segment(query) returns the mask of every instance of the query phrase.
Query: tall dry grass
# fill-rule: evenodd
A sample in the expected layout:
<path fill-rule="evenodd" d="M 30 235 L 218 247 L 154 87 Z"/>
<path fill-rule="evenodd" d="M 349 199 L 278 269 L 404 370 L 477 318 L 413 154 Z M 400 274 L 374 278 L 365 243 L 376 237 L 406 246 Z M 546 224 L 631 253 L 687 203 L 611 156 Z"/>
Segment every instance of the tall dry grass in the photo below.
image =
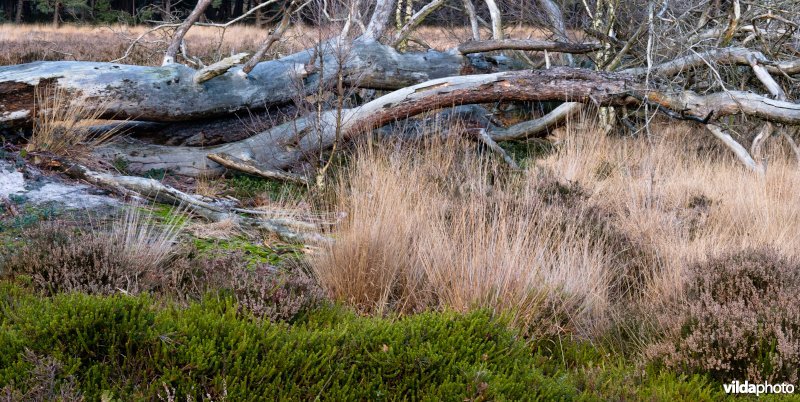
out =
<path fill-rule="evenodd" d="M 99 26 L 65 25 L 57 29 L 50 25 L 30 24 L 20 25 L 8 24 L 0 24 L 0 66 L 46 60 L 91 61 L 109 61 L 122 57 L 134 39 L 147 31 L 151 27 L 121 25 Z M 227 28 L 224 33 L 221 29 L 210 27 L 193 27 L 186 36 L 187 53 L 202 60 L 206 64 L 210 64 L 234 53 L 245 52 L 253 53 L 268 34 L 267 29 L 259 29 L 252 26 L 238 25 Z M 145 35 L 132 50 L 128 58 L 120 61 L 120 63 L 156 66 L 160 64 L 171 34 L 171 30 L 161 30 Z M 316 31 L 305 26 L 299 26 L 287 32 L 285 39 L 276 45 L 273 51 L 285 54 L 303 49 L 304 38 L 313 38 Z"/>
<path fill-rule="evenodd" d="M 460 311 L 487 309 L 510 315 L 513 321 L 534 333 L 591 332 L 602 326 L 609 303 L 608 268 L 610 264 L 601 244 L 603 239 L 584 235 L 580 207 L 549 204 L 538 189 L 544 177 L 534 172 L 518 177 L 503 177 L 502 167 L 477 154 L 473 146 L 449 142 L 445 144 L 431 144 L 423 148 L 388 151 L 380 147 L 360 148 L 353 164 L 338 189 L 338 207 L 349 215 L 336 233 L 336 243 L 310 259 L 321 284 L 333 298 L 357 306 L 361 311 L 380 314 L 389 310 L 411 312 L 431 308 L 445 308 Z"/>
<path fill-rule="evenodd" d="M 589 192 L 589 202 L 613 213 L 613 224 L 637 242 L 646 246 L 656 254 L 657 279 L 648 284 L 647 294 L 656 302 L 680 294 L 687 278 L 686 267 L 717 256 L 750 248 L 773 248 L 788 257 L 797 257 L 800 252 L 800 170 L 790 152 L 777 138 L 771 142 L 768 152 L 770 161 L 765 178 L 748 172 L 724 149 L 715 149 L 713 141 L 708 145 L 709 134 L 698 126 L 669 124 L 654 127 L 651 138 L 626 138 L 603 136 L 589 124 L 576 124 L 562 133 L 563 142 L 556 153 L 542 162 L 558 176 L 577 182 Z"/>
<path fill-rule="evenodd" d="M 488 155 L 478 153 L 468 145 L 441 144 L 411 149 L 385 144 L 359 149 L 338 188 L 336 209 L 348 212 L 345 222 L 336 229 L 336 242 L 311 260 L 321 284 L 332 297 L 374 314 L 392 310 L 406 312 L 430 308 L 447 308 L 464 311 L 482 307 L 510 315 L 523 327 L 548 334 L 568 332 L 592 336 L 626 320 L 634 325 L 625 331 L 659 330 L 660 323 L 641 315 L 685 298 L 686 285 L 693 279 L 689 267 L 738 250 L 768 247 L 791 259 L 800 255 L 800 171 L 788 148 L 775 139 L 769 146 L 770 163 L 765 177 L 751 174 L 698 126 L 654 125 L 651 136 L 602 136 L 590 116 L 582 116 L 555 134 L 561 139 L 555 151 L 519 174 L 509 174 Z M 646 333 L 632 333 L 625 336 L 642 337 L 639 341 L 648 342 Z"/>

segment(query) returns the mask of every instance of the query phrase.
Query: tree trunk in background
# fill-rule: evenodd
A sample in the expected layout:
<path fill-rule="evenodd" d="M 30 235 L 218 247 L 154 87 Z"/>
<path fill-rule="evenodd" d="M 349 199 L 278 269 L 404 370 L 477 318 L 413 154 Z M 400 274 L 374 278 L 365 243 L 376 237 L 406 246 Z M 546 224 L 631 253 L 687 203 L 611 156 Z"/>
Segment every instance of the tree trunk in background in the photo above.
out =
<path fill-rule="evenodd" d="M 264 24 L 263 23 L 263 10 L 261 9 L 257 9 L 259 10 L 256 10 L 255 20 L 255 24 L 257 28 L 262 28 Z M 260 5 L 261 4 L 261 0 L 256 0 L 256 6 Z"/>
<path fill-rule="evenodd" d="M 54 5 L 54 6 L 53 27 L 57 29 L 58 27 L 59 29 L 60 17 L 60 9 L 61 3 L 57 0 Z"/>
<path fill-rule="evenodd" d="M 17 2 L 17 6 L 15 19 L 15 23 L 17 23 L 18 24 L 22 22 L 23 11 L 24 7 L 24 0 L 18 0 Z"/>

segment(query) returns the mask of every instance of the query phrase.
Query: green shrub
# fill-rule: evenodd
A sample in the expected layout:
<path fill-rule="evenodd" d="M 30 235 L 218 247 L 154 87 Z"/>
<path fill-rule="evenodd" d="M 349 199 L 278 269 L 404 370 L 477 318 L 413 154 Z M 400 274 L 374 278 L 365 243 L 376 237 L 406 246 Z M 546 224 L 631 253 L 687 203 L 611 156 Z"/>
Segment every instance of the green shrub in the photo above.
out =
<path fill-rule="evenodd" d="M 531 367 L 529 348 L 484 312 L 465 316 L 429 313 L 395 321 L 359 317 L 333 309 L 321 310 L 301 323 L 291 326 L 248 319 L 240 314 L 231 298 L 209 298 L 186 309 L 157 308 L 149 296 L 123 296 L 97 297 L 79 294 L 61 294 L 45 299 L 19 293 L 20 289 L 6 285 L 0 292 L 4 314 L 2 326 L 5 335 L 0 347 L 0 386 L 23 386 L 31 367 L 25 353 L 48 356 L 61 362 L 60 378 L 74 378 L 80 390 L 91 400 L 110 390 L 117 397 L 153 399 L 167 388 L 196 398 L 208 394 L 216 398 L 226 393 L 231 400 L 258 400 L 268 395 L 272 398 L 310 399 L 322 394 L 333 400 L 395 399 L 402 396 L 412 399 L 499 398 L 524 399 L 535 393 L 562 398 L 577 392 L 567 384 L 561 384 Z"/>
<path fill-rule="evenodd" d="M 641 371 L 624 362 L 611 360 L 593 346 L 564 339 L 540 340 L 532 345 L 507 329 L 506 323 L 481 310 L 467 315 L 431 312 L 400 318 L 361 317 L 337 307 L 319 308 L 292 323 L 276 323 L 255 319 L 242 311 L 231 297 L 210 296 L 184 307 L 158 301 L 150 296 L 61 294 L 46 299 L 16 285 L 0 281 L 0 389 L 6 396 L 43 395 L 44 388 L 52 398 L 82 396 L 89 400 L 99 400 L 101 396 L 134 400 L 178 400 L 191 399 L 236 400 L 306 400 L 318 397 L 331 400 L 563 400 L 640 399 L 711 400 L 720 395 L 702 376 L 680 377 L 670 373 Z"/>
<path fill-rule="evenodd" d="M 800 266 L 797 261 L 790 260 L 769 249 L 743 251 L 727 255 L 693 267 L 694 278 L 689 283 L 685 300 L 676 311 L 669 311 L 665 315 L 679 317 L 678 320 L 663 320 L 675 323 L 672 337 L 648 348 L 648 355 L 670 367 L 689 372 L 708 373 L 720 381 L 786 382 L 797 383 L 800 364 Z"/>

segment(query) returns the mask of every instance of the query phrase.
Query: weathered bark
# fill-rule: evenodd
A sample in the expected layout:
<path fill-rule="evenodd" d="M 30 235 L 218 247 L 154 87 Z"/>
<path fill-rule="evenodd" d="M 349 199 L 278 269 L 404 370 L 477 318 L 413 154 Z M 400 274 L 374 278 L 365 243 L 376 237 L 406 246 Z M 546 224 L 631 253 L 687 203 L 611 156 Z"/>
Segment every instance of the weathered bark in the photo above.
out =
<path fill-rule="evenodd" d="M 718 94 L 700 95 L 689 92 L 668 93 L 649 89 L 632 75 L 620 73 L 607 73 L 581 69 L 556 68 L 548 70 L 504 72 L 500 73 L 442 78 L 398 90 L 356 108 L 341 111 L 341 124 L 337 124 L 337 111 L 324 112 L 317 123 L 315 115 L 281 125 L 242 141 L 209 148 L 187 148 L 129 145 L 103 149 L 99 155 L 107 159 L 124 158 L 132 169 L 169 169 L 179 174 L 196 175 L 220 174 L 223 167 L 207 159 L 210 154 L 225 153 L 243 161 L 251 161 L 262 169 L 284 171 L 297 166 L 308 157 L 316 154 L 331 146 L 336 138 L 349 138 L 393 121 L 405 119 L 429 111 L 456 105 L 500 101 L 565 101 L 594 104 L 598 106 L 633 106 L 648 102 L 670 112 L 672 116 L 699 121 L 712 122 L 721 117 L 736 114 L 744 114 L 786 124 L 800 124 L 800 105 L 784 101 L 775 100 L 747 92 L 733 91 Z M 499 131 L 495 140 L 507 138 L 509 134 Z M 573 106 L 567 105 L 560 113 L 570 113 Z"/>
<path fill-rule="evenodd" d="M 508 39 L 504 40 L 498 40 L 476 41 L 468 42 L 458 46 L 458 51 L 463 54 L 467 54 L 487 52 L 499 50 L 515 50 L 538 51 L 565 52 L 564 53 L 584 54 L 599 50 L 603 46 L 599 43 L 574 43 L 526 39 L 528 40 L 514 39 Z"/>
<path fill-rule="evenodd" d="M 363 35 L 362 36 L 363 39 L 377 41 L 381 38 L 388 24 L 389 18 L 394 9 L 395 0 L 377 0 L 374 11 Z"/>
<path fill-rule="evenodd" d="M 90 113 L 101 107 L 106 117 L 127 118 L 160 122 L 181 121 L 225 115 L 248 109 L 262 109 L 271 105 L 287 103 L 297 96 L 297 80 L 301 80 L 310 91 L 317 88 L 319 77 L 336 78 L 339 63 L 334 46 L 324 46 L 324 71 L 306 72 L 306 65 L 313 65 L 312 51 L 304 51 L 276 60 L 259 63 L 249 74 L 244 74 L 239 66 L 233 67 L 224 74 L 200 84 L 195 84 L 193 78 L 198 71 L 177 63 L 159 67 L 136 66 L 110 63 L 82 62 L 40 62 L 0 67 L 0 126 L 30 125 L 33 114 L 36 87 L 42 85 L 58 86 L 71 96 L 71 102 L 79 103 Z M 503 65 L 504 58 L 497 58 L 493 64 L 480 57 L 466 57 L 455 51 L 442 52 L 434 51 L 401 54 L 389 47 L 370 40 L 358 40 L 353 45 L 342 67 L 346 85 L 368 88 L 393 90 L 432 79 L 470 72 L 488 72 L 509 67 Z"/>

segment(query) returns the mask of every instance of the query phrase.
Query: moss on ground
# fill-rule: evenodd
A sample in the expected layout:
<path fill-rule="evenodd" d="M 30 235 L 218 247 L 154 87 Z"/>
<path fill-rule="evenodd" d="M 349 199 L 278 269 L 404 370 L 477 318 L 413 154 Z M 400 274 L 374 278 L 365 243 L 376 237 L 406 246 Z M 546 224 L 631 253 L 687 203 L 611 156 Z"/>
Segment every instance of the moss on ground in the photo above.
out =
<path fill-rule="evenodd" d="M 251 265 L 264 264 L 277 265 L 287 259 L 299 259 L 302 251 L 302 246 L 297 244 L 284 244 L 280 243 L 272 244 L 268 246 L 255 244 L 248 239 L 242 236 L 238 236 L 227 240 L 217 239 L 208 239 L 194 238 L 193 243 L 196 249 L 200 252 L 212 256 L 238 251 L 243 252 L 245 258 L 249 261 Z"/>
<path fill-rule="evenodd" d="M 306 188 L 296 184 L 273 180 L 266 179 L 241 173 L 233 173 L 231 176 L 225 179 L 226 191 L 227 194 L 241 200 L 248 200 L 258 196 L 268 196 L 271 200 L 288 199 L 300 199 L 306 194 Z"/>

